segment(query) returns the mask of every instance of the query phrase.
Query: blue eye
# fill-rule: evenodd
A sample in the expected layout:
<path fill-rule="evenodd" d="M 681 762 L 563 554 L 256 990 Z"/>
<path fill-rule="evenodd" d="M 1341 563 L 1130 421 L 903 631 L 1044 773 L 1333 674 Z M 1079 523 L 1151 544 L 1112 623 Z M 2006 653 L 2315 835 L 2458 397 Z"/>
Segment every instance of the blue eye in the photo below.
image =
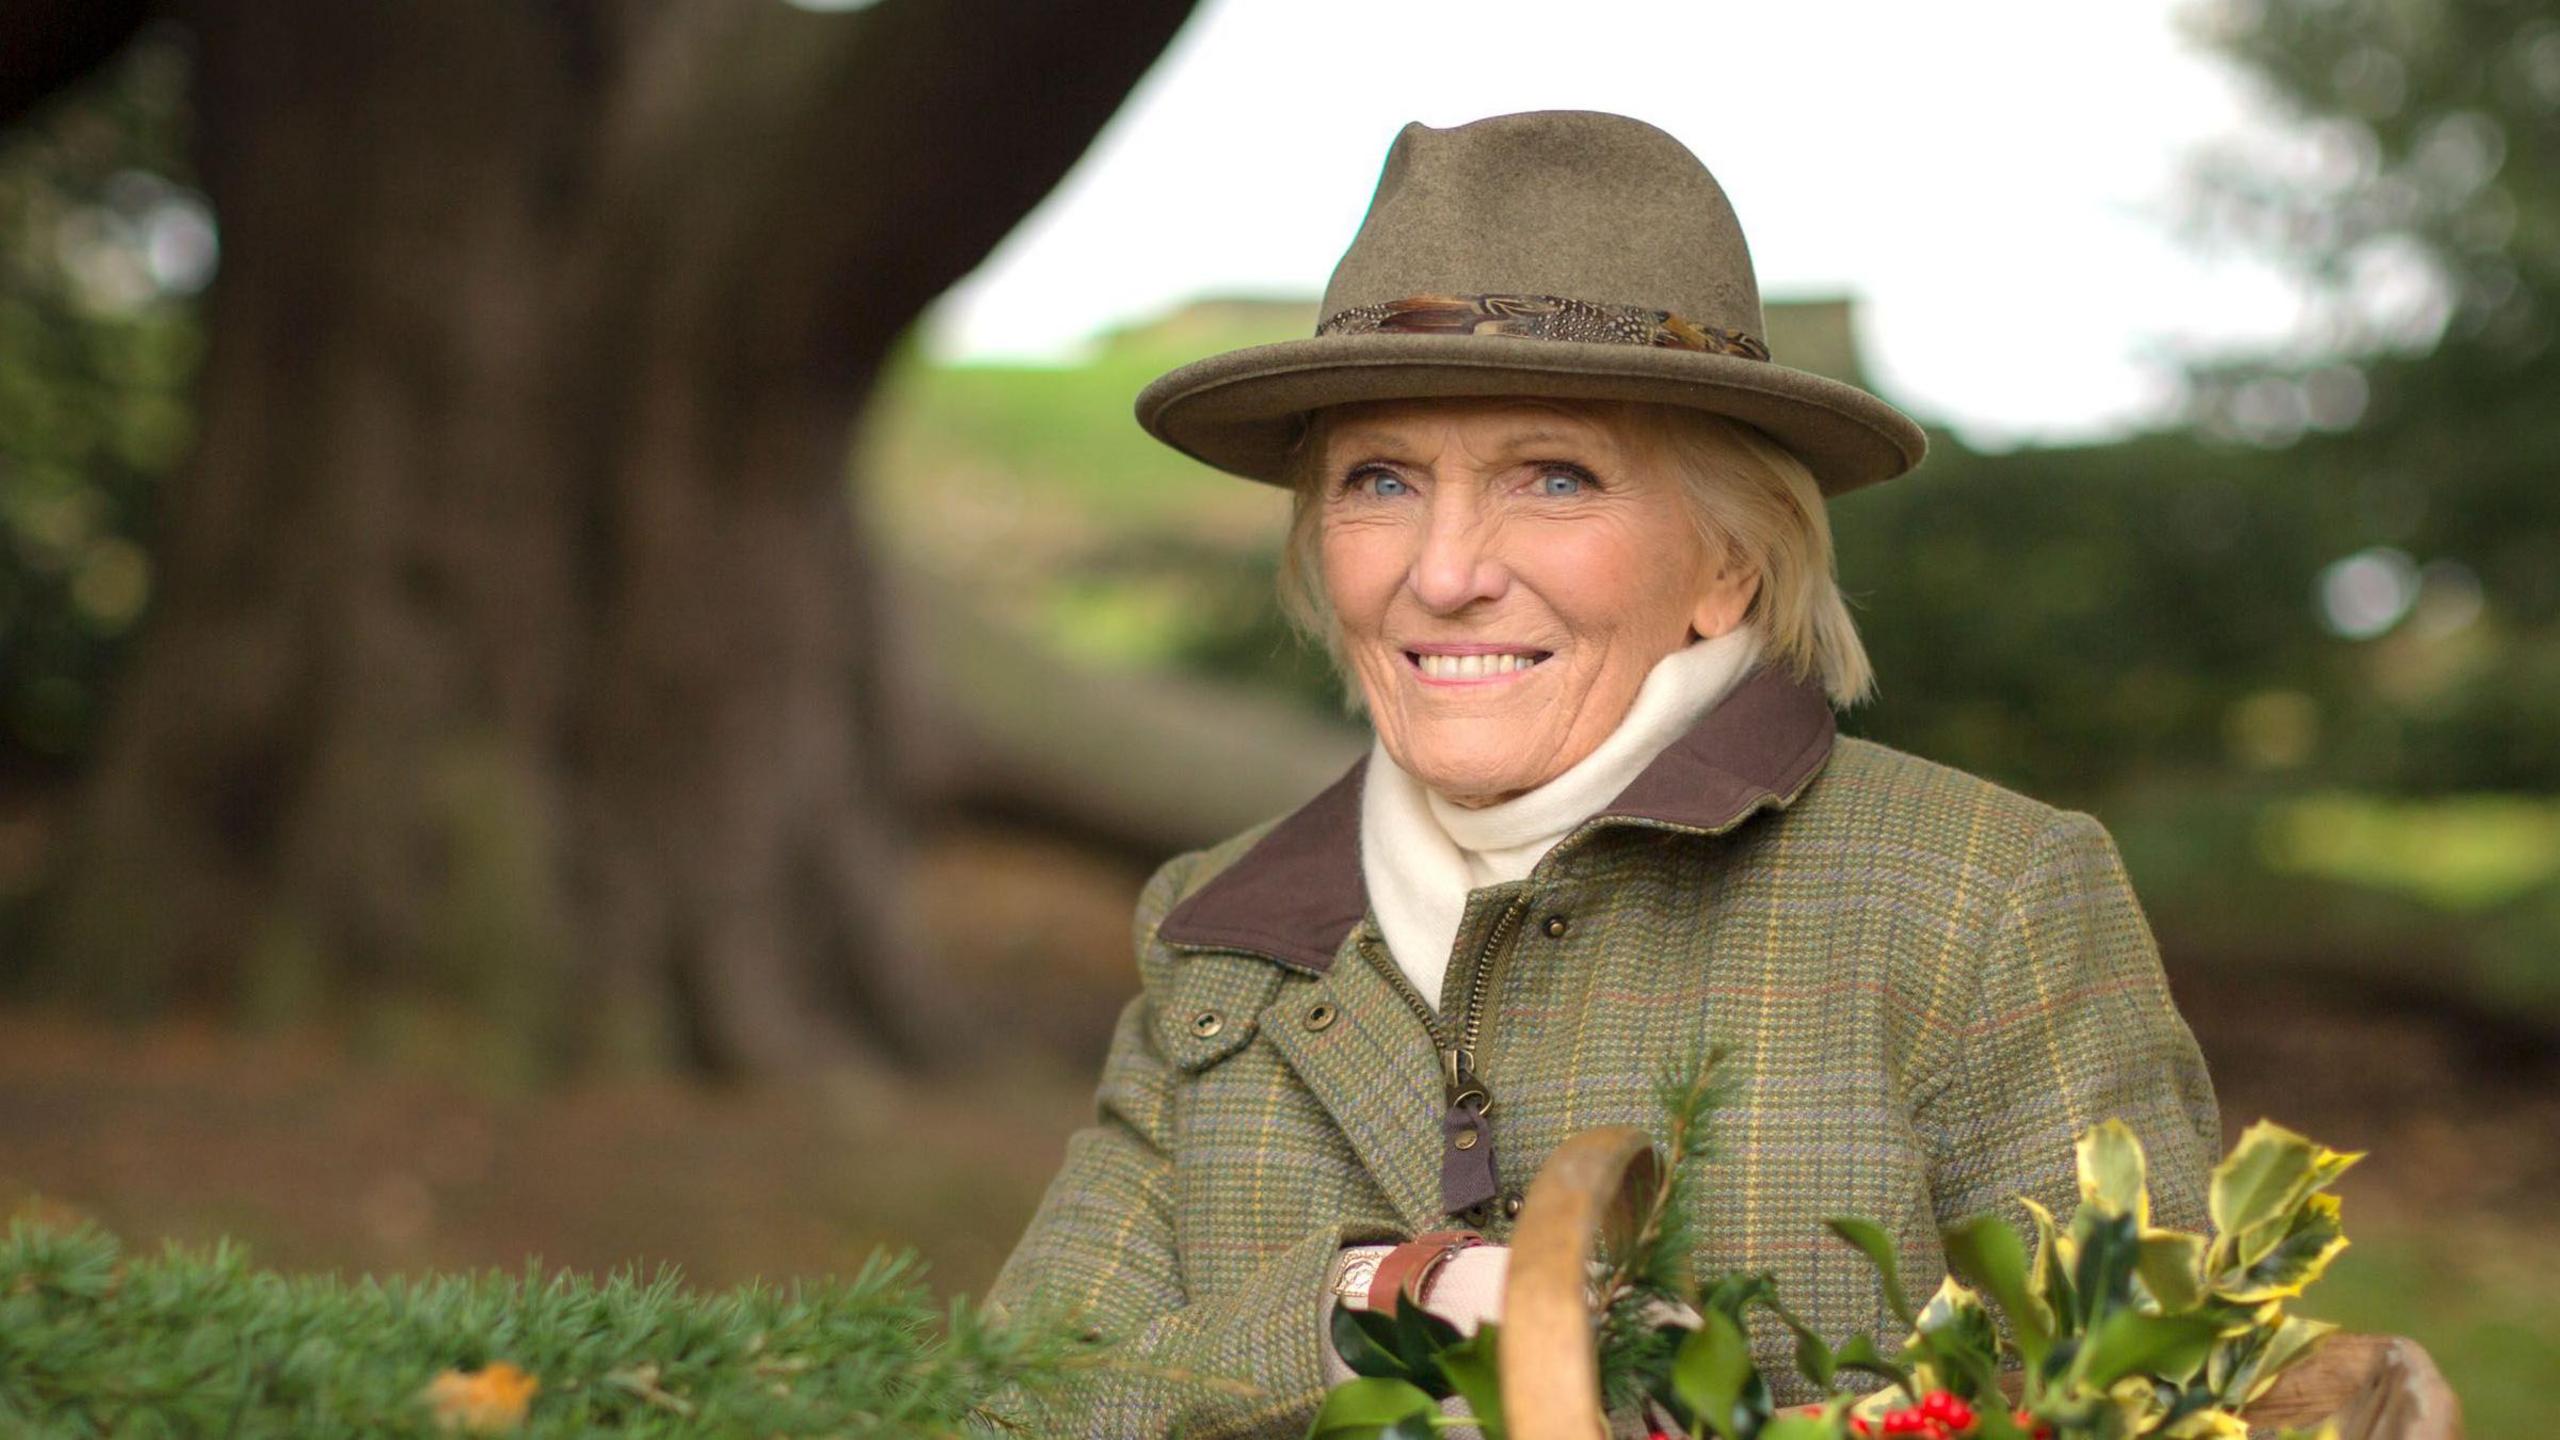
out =
<path fill-rule="evenodd" d="M 1412 493 L 1411 488 L 1404 480 L 1382 467 L 1367 467 L 1353 472 L 1346 481 L 1346 489 L 1356 490 L 1365 488 L 1373 495 L 1383 498 L 1395 498 Z"/>
<path fill-rule="evenodd" d="M 1538 489 L 1541 494 L 1553 496 L 1573 495 L 1582 492 L 1587 478 L 1575 470 L 1558 468 L 1545 471 L 1538 477 Z"/>

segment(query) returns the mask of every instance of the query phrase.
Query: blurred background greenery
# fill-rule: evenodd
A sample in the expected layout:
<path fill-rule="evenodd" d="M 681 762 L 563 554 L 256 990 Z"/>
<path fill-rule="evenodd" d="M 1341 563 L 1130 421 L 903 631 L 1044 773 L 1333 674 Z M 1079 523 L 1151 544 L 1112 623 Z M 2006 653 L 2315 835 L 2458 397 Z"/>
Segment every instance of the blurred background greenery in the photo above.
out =
<path fill-rule="evenodd" d="M 825 1266 L 874 1241 L 921 1244 L 959 1288 L 983 1284 L 1046 1178 L 1127 984 L 1126 905 L 1153 861 L 1281 808 L 1359 748 L 1323 664 L 1285 634 L 1270 598 L 1281 497 L 1207 475 L 1130 424 L 1128 398 L 1163 368 L 1220 348 L 1307 333 L 1313 297 L 1213 297 L 1101 339 L 1072 366 L 935 365 L 909 340 L 868 359 L 844 498 L 904 648 L 864 674 L 898 714 L 846 743 L 891 748 L 902 956 L 852 1004 L 895 1009 L 888 1039 L 818 1088 L 739 1081 L 767 1069 L 737 1035 L 614 1052 L 642 1065 L 557 1063 L 553 1021 L 526 1021 L 469 976 L 370 993 L 331 926 L 248 925 L 239 984 L 121 995 L 111 1030 L 55 948 L 100 773 L 114 764 L 118 695 L 164 593 L 173 486 L 195 451 L 221 201 L 198 187 L 189 35 L 152 28 L 0 134 L 0 995 L 0 1200 L 39 1193 L 143 1234 L 243 1233 L 279 1263 L 375 1267 L 674 1258 L 710 1280 Z M 2357 1248 L 2314 1309 L 2428 1342 L 2488 1432 L 2533 1422 L 2560 1336 L 2560 602 L 2560 12 L 2493 0 L 2271 0 L 2199 8 L 2198 29 L 2296 111 L 2322 163 L 2298 174 L 2206 163 L 2194 175 L 2193 225 L 2279 254 L 2341 298 L 2314 351 L 2196 361 L 2178 426 L 2106 444 L 1982 453 L 1938 432 L 1924 472 L 1835 505 L 1841 564 L 1883 687 L 1846 728 L 2101 816 L 2119 840 L 2237 1125 L 2264 1113 L 2375 1156 L 2347 1188 Z M 420 953 L 511 955 L 559 919 L 523 920 L 512 761 L 451 788 Z M 1797 297 L 1770 307 L 1777 354 L 1863 384 L 1849 298 Z M 2421 299 L 2378 322 L 2352 301 L 2386 263 Z"/>

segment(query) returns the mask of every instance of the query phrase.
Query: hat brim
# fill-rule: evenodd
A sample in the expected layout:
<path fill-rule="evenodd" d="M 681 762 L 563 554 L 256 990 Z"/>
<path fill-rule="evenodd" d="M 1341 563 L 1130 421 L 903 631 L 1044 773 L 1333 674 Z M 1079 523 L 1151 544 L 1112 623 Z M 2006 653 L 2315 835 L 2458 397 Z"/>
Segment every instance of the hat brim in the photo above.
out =
<path fill-rule="evenodd" d="M 1181 366 L 1150 383 L 1136 398 L 1136 418 L 1157 439 L 1218 469 L 1265 483 L 1281 483 L 1301 415 L 1328 406 L 1376 400 L 1474 396 L 1523 396 L 1650 401 L 1706 411 L 1750 423 L 1804 461 L 1828 496 L 1902 475 L 1921 462 L 1927 441 L 1919 425 L 1883 400 L 1850 385 L 1767 361 L 1687 350 L 1490 335 L 1371 334 L 1315 337 L 1239 349 Z"/>

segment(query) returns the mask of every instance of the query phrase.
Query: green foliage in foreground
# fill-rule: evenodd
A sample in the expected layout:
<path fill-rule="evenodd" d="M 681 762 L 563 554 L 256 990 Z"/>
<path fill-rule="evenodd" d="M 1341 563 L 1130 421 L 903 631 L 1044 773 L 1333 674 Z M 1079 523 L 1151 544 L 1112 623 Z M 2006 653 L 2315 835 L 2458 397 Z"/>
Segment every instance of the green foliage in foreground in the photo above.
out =
<path fill-rule="evenodd" d="M 990 1395 L 1039 1392 L 1071 1362 L 1062 1339 L 996 1327 L 964 1304 L 935 1304 L 912 1257 L 875 1254 L 854 1277 L 700 1295 L 685 1292 L 669 1270 L 646 1282 L 624 1273 L 597 1284 L 565 1273 L 355 1281 L 261 1273 L 228 1241 L 198 1253 L 171 1246 L 156 1258 L 123 1257 L 114 1238 L 91 1226 L 65 1231 L 16 1222 L 0 1242 L 0 1434 L 48 1437 L 267 1436 L 435 1436 L 462 1416 L 440 1416 L 425 1394 L 439 1375 L 511 1364 L 538 1383 L 514 1436 L 868 1436 L 957 1434 Z"/>
<path fill-rule="evenodd" d="M 1622 1301 L 1654 1302 L 1662 1344 L 1613 1358 L 1603 1326 L 1602 1368 L 1631 1359 L 1640 1372 L 1640 1425 L 1650 1435 L 1762 1440 L 2249 1440 L 2242 1412 L 2338 1327 L 2287 1311 L 2347 1246 L 2332 1185 L 2357 1159 L 2262 1120 L 2211 1173 L 2211 1236 L 2152 1227 L 2144 1151 L 2130 1127 L 2110 1119 L 2082 1133 L 2076 1155 L 2081 1202 L 2067 1225 L 2022 1195 L 2036 1232 L 2033 1247 L 1997 1215 L 1978 1215 L 1943 1233 L 1947 1257 L 1975 1286 L 1948 1275 L 1923 1307 L 1908 1299 L 1893 1239 L 1867 1219 L 1833 1217 L 1825 1225 L 1876 1268 L 1886 1302 L 1909 1336 L 1892 1355 L 1861 1334 L 1833 1347 L 1782 1304 L 1774 1272 L 1732 1272 L 1704 1284 L 1682 1274 L 1687 1238 L 1663 1222 L 1681 1187 L 1654 1183 L 1629 1249 L 1611 1256 L 1598 1294 L 1613 1322 Z M 1390 1313 L 1334 1307 L 1334 1344 L 1357 1377 L 1329 1390 L 1309 1429 L 1310 1440 L 1422 1440 L 1445 1425 L 1438 1403 L 1457 1396 L 1488 1440 L 1507 1436 L 1497 1320 L 1468 1335 L 1412 1302 Z M 1705 1067 L 1684 1083 L 1669 1076 L 1659 1091 L 1671 1123 L 1665 1177 L 1712 1156 L 1704 1132 L 1718 1092 Z M 1824 1400 L 1782 1410 L 1752 1355 L 1745 1328 L 1753 1310 L 1765 1311 L 1794 1335 L 1793 1364 Z M 2333 1440 L 2333 1425 L 2276 1436 L 2276 1440 Z M 1863 1395 L 1838 1383 L 1845 1376 L 1893 1382 Z M 2000 1383 L 2003 1370 L 2023 1370 L 2016 1404 Z M 1613 1426 L 1629 1412 L 1604 1380 Z"/>

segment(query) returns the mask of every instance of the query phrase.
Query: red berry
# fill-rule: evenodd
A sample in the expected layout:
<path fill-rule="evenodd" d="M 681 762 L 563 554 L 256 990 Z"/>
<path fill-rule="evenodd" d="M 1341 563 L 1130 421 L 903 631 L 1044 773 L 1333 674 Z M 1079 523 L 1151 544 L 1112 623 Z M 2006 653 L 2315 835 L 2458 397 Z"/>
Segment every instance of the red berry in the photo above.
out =
<path fill-rule="evenodd" d="M 1969 1430 L 1974 1425 L 1976 1417 L 1970 1405 L 1959 1397 L 1949 1394 L 1942 1409 L 1942 1418 L 1948 1426 L 1957 1431 Z"/>

